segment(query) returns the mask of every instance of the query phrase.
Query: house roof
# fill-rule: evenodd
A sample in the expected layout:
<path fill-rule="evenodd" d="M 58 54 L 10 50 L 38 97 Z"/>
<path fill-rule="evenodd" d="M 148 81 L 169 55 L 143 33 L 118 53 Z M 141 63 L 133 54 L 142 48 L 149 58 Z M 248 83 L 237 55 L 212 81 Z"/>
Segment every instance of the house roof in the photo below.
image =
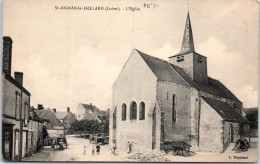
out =
<path fill-rule="evenodd" d="M 20 84 L 10 75 L 4 72 L 2 72 L 4 75 L 5 79 L 6 79 L 11 83 L 20 89 L 23 90 L 23 91 L 26 95 L 31 96 L 30 92 L 27 90 Z"/>
<path fill-rule="evenodd" d="M 82 105 L 85 109 L 89 110 L 93 113 L 98 113 L 100 115 L 105 115 L 105 111 L 103 111 L 99 110 L 96 106 L 88 104 L 84 104 L 80 103 L 80 105 Z"/>
<path fill-rule="evenodd" d="M 51 110 L 50 108 L 46 108 L 48 109 L 34 110 L 40 118 L 41 119 L 46 120 L 46 119 L 55 124 L 56 125 L 60 124 L 59 123 L 59 122 L 55 115 Z"/>
<path fill-rule="evenodd" d="M 196 82 L 181 68 L 166 61 L 148 55 L 138 50 L 136 50 L 144 60 L 154 74 L 157 78 L 158 79 L 163 81 L 175 83 L 183 85 L 183 86 L 192 87 L 200 91 L 208 93 L 225 98 L 226 98 L 240 102 L 236 96 L 229 90 L 219 81 L 212 78 L 208 77 L 208 84 Z"/>
<path fill-rule="evenodd" d="M 40 118 L 41 117 L 45 114 L 44 113 L 49 109 L 42 109 L 40 110 L 34 110 Z"/>
<path fill-rule="evenodd" d="M 250 123 L 249 121 L 240 114 L 233 108 L 229 105 L 227 103 L 223 102 L 213 99 L 205 97 L 202 96 L 202 99 L 214 109 L 224 120 L 233 122 L 244 123 Z"/>
<path fill-rule="evenodd" d="M 257 112 L 258 112 L 258 107 L 254 107 L 256 108 L 245 108 L 243 109 L 246 114 L 251 114 Z"/>
<path fill-rule="evenodd" d="M 57 119 L 59 119 L 59 120 L 64 118 L 64 116 L 65 118 L 68 113 L 66 112 L 56 112 L 54 113 Z"/>
<path fill-rule="evenodd" d="M 98 117 L 98 114 L 96 113 L 91 113 L 86 115 L 85 115 L 83 119 L 81 120 L 95 120 L 95 117 Z"/>
<path fill-rule="evenodd" d="M 33 121 L 43 122 L 48 120 L 41 119 L 38 115 L 33 109 L 32 111 L 32 116 L 31 114 L 30 119 L 35 120 Z"/>

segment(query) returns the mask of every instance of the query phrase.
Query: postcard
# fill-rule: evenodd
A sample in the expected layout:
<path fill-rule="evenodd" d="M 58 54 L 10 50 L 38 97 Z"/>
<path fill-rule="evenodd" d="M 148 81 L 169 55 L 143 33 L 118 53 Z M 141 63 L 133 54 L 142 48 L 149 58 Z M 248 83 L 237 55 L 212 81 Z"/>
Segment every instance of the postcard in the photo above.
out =
<path fill-rule="evenodd" d="M 259 1 L 253 0 L 143 0 L 3 0 L 2 33 L 2 105 L 2 160 L 21 162 L 74 162 L 258 162 L 258 75 L 259 31 Z"/>

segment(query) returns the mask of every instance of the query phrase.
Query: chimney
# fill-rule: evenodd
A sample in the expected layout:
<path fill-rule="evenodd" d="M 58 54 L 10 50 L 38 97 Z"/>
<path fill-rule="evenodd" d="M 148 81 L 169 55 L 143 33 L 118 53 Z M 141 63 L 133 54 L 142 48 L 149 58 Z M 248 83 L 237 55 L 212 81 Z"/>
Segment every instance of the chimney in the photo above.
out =
<path fill-rule="evenodd" d="M 36 109 L 40 110 L 44 109 L 44 108 L 42 104 L 38 104 L 38 108 Z"/>
<path fill-rule="evenodd" d="M 23 83 L 23 72 L 16 72 L 14 73 L 15 77 L 15 79 L 22 87 Z"/>
<path fill-rule="evenodd" d="M 13 42 L 11 38 L 7 36 L 4 36 L 3 39 L 3 52 L 2 67 L 3 72 L 4 72 L 9 75 L 11 75 L 11 67 L 12 51 L 12 44 Z"/>
<path fill-rule="evenodd" d="M 70 107 L 67 107 L 67 113 L 71 112 L 70 111 Z"/>
<path fill-rule="evenodd" d="M 54 108 L 52 109 L 53 113 L 56 113 L 56 108 Z"/>

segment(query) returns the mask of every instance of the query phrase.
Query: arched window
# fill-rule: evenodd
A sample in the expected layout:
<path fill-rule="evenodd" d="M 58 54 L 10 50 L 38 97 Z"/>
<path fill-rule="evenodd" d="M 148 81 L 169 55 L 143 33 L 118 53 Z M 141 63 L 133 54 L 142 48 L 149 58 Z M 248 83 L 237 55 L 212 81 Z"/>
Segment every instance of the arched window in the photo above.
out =
<path fill-rule="evenodd" d="M 143 102 L 141 102 L 139 106 L 139 120 L 144 120 L 145 118 L 145 103 Z"/>
<path fill-rule="evenodd" d="M 172 98 L 172 125 L 175 125 L 176 119 L 176 95 L 174 94 Z"/>
<path fill-rule="evenodd" d="M 132 102 L 130 106 L 130 119 L 136 119 L 137 117 L 137 107 L 136 102 Z"/>
<path fill-rule="evenodd" d="M 126 120 L 126 104 L 123 104 L 122 107 L 122 120 Z"/>

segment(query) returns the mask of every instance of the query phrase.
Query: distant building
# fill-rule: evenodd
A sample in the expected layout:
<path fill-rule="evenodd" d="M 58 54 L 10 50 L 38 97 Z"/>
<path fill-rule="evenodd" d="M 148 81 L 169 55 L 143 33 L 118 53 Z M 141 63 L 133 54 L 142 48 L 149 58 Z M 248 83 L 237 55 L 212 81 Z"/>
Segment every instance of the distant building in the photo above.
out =
<path fill-rule="evenodd" d="M 28 131 L 29 117 L 30 99 L 31 95 L 29 91 L 26 90 L 23 86 L 23 72 L 15 72 L 15 79 L 11 75 L 11 70 L 12 50 L 12 46 L 13 40 L 9 37 L 3 37 L 3 60 L 2 67 L 3 65 L 2 71 L 3 69 L 2 76 L 2 158 L 5 160 L 12 160 L 10 161 L 20 160 L 28 154 Z"/>
<path fill-rule="evenodd" d="M 99 122 L 100 124 L 102 122 L 98 114 L 96 113 L 91 113 L 86 115 L 85 115 L 82 120 L 88 120 L 89 121 L 94 120 Z"/>
<path fill-rule="evenodd" d="M 55 126 L 61 125 L 60 124 L 60 123 L 58 119 L 56 117 L 54 113 L 56 112 L 56 109 L 52 109 L 52 110 L 49 108 L 46 109 L 36 110 L 35 111 L 40 118 L 46 120 L 48 120 L 48 122 L 45 122 L 45 125 L 47 129 L 51 129 Z"/>
<path fill-rule="evenodd" d="M 165 61 L 148 55 L 137 50 L 133 51 L 116 80 L 113 86 L 113 104 L 110 113 L 109 133 L 110 145 L 115 141 L 119 149 L 126 149 L 128 141 L 135 142 L 133 152 L 146 152 L 154 150 L 162 150 L 165 142 L 182 141 L 191 145 L 192 150 L 196 151 L 217 152 L 224 152 L 230 144 L 234 142 L 241 136 L 248 136 L 249 130 L 248 120 L 243 116 L 242 103 L 232 92 L 219 81 L 208 76 L 207 67 L 207 58 L 195 52 L 192 31 L 189 14 L 188 14 L 186 22 L 182 45 L 181 52 L 176 55 L 169 57 L 169 61 Z"/>
<path fill-rule="evenodd" d="M 71 124 L 78 119 L 76 118 L 75 114 L 70 111 L 70 107 L 67 107 L 67 111 L 65 112 L 59 112 L 55 110 L 55 113 L 54 113 L 56 117 L 59 121 L 64 127 L 65 131 L 65 133 L 70 133 L 71 131 Z"/>
<path fill-rule="evenodd" d="M 43 131 L 44 121 L 46 120 L 41 119 L 34 110 L 31 109 L 30 112 L 29 133 L 28 136 L 29 140 L 28 147 L 28 154 L 32 154 L 36 152 L 41 148 L 43 147 Z"/>
<path fill-rule="evenodd" d="M 90 103 L 91 104 L 84 104 L 80 103 L 79 105 L 78 103 L 77 110 L 77 118 L 79 121 L 83 119 L 87 120 L 91 118 L 95 118 L 96 120 L 98 114 L 99 117 L 100 116 L 104 116 L 106 115 L 106 111 L 102 111 L 100 110 L 95 106 Z M 91 114 L 90 116 L 86 116 L 90 114 Z"/>

